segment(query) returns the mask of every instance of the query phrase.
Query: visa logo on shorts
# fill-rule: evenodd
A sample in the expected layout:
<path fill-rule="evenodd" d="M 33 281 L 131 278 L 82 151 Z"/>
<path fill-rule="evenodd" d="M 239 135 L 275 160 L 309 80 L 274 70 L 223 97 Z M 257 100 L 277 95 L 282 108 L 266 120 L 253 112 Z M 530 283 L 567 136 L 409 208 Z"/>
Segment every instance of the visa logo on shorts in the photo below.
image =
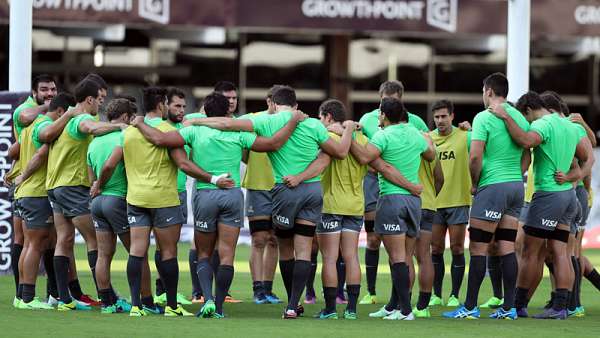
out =
<path fill-rule="evenodd" d="M 395 231 L 393 232 L 401 231 L 400 225 L 396 224 L 383 224 L 384 230 L 387 231 Z"/>
<path fill-rule="evenodd" d="M 208 227 L 208 226 L 207 222 L 203 221 L 196 221 L 195 224 L 197 227 L 207 229 Z"/>
<path fill-rule="evenodd" d="M 286 217 L 279 215 L 275 215 L 275 220 L 280 223 L 283 224 L 289 225 L 290 223 L 289 219 Z"/>
<path fill-rule="evenodd" d="M 337 221 L 334 221 L 330 222 L 323 222 L 323 228 L 326 229 L 335 229 L 339 227 L 339 222 Z"/>
<path fill-rule="evenodd" d="M 558 225 L 558 221 L 551 220 L 542 218 L 541 221 L 542 225 L 545 226 L 554 228 Z"/>
<path fill-rule="evenodd" d="M 486 217 L 494 219 L 500 219 L 502 217 L 502 213 L 500 212 L 495 211 L 485 210 L 485 213 Z"/>
<path fill-rule="evenodd" d="M 129 216 L 128 219 L 128 223 L 131 224 L 136 222 L 136 220 L 135 216 Z"/>

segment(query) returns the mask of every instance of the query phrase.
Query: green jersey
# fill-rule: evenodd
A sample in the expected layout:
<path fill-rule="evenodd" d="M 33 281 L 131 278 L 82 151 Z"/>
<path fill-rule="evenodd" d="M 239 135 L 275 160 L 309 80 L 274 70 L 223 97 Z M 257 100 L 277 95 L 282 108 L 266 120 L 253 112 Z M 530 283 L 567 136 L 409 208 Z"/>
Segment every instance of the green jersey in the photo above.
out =
<path fill-rule="evenodd" d="M 287 142 L 277 151 L 268 153 L 273 168 L 273 172 L 276 183 L 283 183 L 283 177 L 289 175 L 296 175 L 302 172 L 309 166 L 311 162 L 317 158 L 321 144 L 325 143 L 330 137 L 327 130 L 319 120 L 313 118 L 309 118 L 299 123 Z M 275 133 L 286 125 L 292 116 L 292 112 L 288 111 L 272 114 L 267 114 L 258 116 L 252 120 L 254 130 L 258 135 L 266 137 L 272 137 Z M 318 176 L 304 182 L 315 182 L 320 181 L 320 177 Z"/>
<path fill-rule="evenodd" d="M 385 161 L 396 168 L 406 179 L 415 184 L 419 184 L 418 174 L 421 161 L 421 155 L 427 148 L 427 143 L 420 131 L 411 125 L 406 123 L 391 125 L 376 133 L 370 142 L 373 145 L 381 152 L 380 157 Z M 379 172 L 379 177 L 380 195 L 400 194 L 409 195 L 409 191 L 390 182 Z"/>
<path fill-rule="evenodd" d="M 178 169 L 177 182 L 177 186 L 178 192 L 185 192 L 186 190 L 187 175 L 180 169 Z M 182 123 L 172 123 L 172 124 L 175 128 L 179 130 L 185 127 L 183 125 Z M 185 145 L 184 148 L 187 157 L 189 158 L 190 151 L 190 147 L 187 145 Z"/>
<path fill-rule="evenodd" d="M 200 167 L 212 175 L 220 175 L 226 173 L 230 174 L 235 183 L 236 188 L 240 186 L 240 166 L 243 149 L 250 149 L 255 141 L 257 136 L 253 133 L 243 132 L 234 132 L 222 131 L 202 126 L 189 126 L 178 131 L 185 141 L 192 149 L 192 160 Z M 197 189 L 218 189 L 217 186 L 206 182 L 198 181 L 196 185 Z"/>
<path fill-rule="evenodd" d="M 100 136 L 94 138 L 88 147 L 87 158 L 87 165 L 92 168 L 93 171 L 97 178 L 99 178 L 101 173 L 102 168 L 116 147 L 121 147 L 121 137 L 122 132 L 119 130 Z M 115 168 L 109 180 L 101 187 L 102 195 L 108 195 L 112 196 L 125 197 L 127 193 L 127 180 L 123 161 L 120 161 Z"/>
<path fill-rule="evenodd" d="M 503 121 L 488 110 L 484 110 L 476 115 L 473 122 L 472 141 L 481 141 L 485 142 L 485 150 L 483 156 L 483 162 L 480 176 L 479 187 L 498 183 L 522 181 L 521 160 L 523 148 L 512 139 Z M 517 110 L 508 104 L 504 102 L 503 107 L 520 128 L 525 131 L 529 131 L 529 125 L 524 116 Z"/>

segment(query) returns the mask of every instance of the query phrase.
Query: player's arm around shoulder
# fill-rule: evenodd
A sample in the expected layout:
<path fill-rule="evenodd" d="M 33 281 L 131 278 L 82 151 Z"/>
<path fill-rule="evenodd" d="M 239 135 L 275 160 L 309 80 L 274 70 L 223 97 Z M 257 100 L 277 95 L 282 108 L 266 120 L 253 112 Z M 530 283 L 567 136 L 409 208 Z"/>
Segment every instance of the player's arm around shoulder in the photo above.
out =
<path fill-rule="evenodd" d="M 143 116 L 138 116 L 132 121 L 132 126 L 136 127 L 148 142 L 149 142 L 156 146 L 161 147 L 176 148 L 183 147 L 186 143 L 182 135 L 188 135 L 192 137 L 195 131 L 193 127 L 186 127 L 180 130 L 173 130 L 164 132 L 145 123 Z"/>

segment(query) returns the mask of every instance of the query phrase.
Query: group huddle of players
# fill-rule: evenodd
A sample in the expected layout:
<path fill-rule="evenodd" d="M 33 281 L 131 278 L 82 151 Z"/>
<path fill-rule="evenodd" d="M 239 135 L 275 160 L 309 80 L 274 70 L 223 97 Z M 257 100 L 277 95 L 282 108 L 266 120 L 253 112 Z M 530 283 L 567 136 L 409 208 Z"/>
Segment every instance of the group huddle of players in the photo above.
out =
<path fill-rule="evenodd" d="M 377 304 L 376 287 L 381 242 L 388 254 L 392 285 L 389 302 L 368 317 L 399 320 L 431 317 L 430 306 L 443 306 L 442 287 L 445 270 L 444 255 L 446 234 L 450 238 L 452 290 L 446 305 L 456 308 L 442 315 L 449 318 L 479 318 L 478 295 L 487 269 L 495 294 L 480 307 L 494 308 L 491 319 L 514 319 L 528 316 L 527 305 L 542 279 L 544 264 L 550 269 L 553 293 L 544 311 L 532 317 L 559 319 L 586 314 L 580 300 L 580 286 L 583 275 L 600 290 L 600 276 L 580 250 L 591 198 L 590 177 L 596 138 L 579 114 L 570 114 L 564 101 L 554 92 L 527 92 L 514 104 L 507 102 L 508 80 L 499 72 L 484 78 L 482 95 L 485 110 L 477 114 L 471 126 L 467 121 L 454 126 L 454 105 L 446 99 L 434 103 L 431 112 L 436 129 L 431 132 L 423 119 L 407 111 L 402 101 L 405 86 L 397 80 L 381 84 L 379 108 L 363 115 L 358 123 L 348 119 L 349 113 L 341 102 L 331 98 L 320 105 L 317 120 L 300 111 L 293 87 L 275 84 L 266 95 L 267 110 L 236 117 L 238 89 L 230 82 L 221 82 L 203 100 L 197 113 L 187 114 L 185 93 L 176 88 L 144 87 L 141 105 L 133 96 L 117 96 L 105 105 L 109 85 L 98 74 L 89 74 L 70 92 L 57 92 L 56 80 L 46 74 L 34 78 L 31 96 L 13 112 L 15 142 L 9 151 L 14 165 L 4 180 L 14 194 L 14 244 L 11 251 L 16 284 L 15 308 L 23 309 L 87 310 L 100 305 L 102 313 L 127 312 L 131 315 L 193 316 L 182 305 L 203 303 L 197 317 L 224 318 L 223 303 L 237 301 L 228 294 L 234 275 L 234 257 L 240 231 L 247 216 L 252 240 L 250 263 L 255 304 L 283 302 L 272 292 L 277 262 L 287 295 L 283 319 L 294 319 L 305 313 L 300 301 L 306 287 L 305 303 L 314 303 L 316 296 L 313 285 L 318 251 L 321 255 L 324 307 L 315 317 L 322 319 L 338 319 L 336 304 L 347 304 L 342 317 L 349 320 L 358 318 L 357 304 Z M 191 302 L 178 292 L 179 272 L 177 249 L 182 226 L 187 220 L 188 192 L 192 203 L 194 238 L 189 256 L 193 293 Z M 73 250 L 76 228 L 84 239 L 99 301 L 83 293 L 79 284 Z M 128 252 L 127 273 L 131 302 L 118 295 L 111 284 L 110 268 L 118 237 Z M 361 272 L 357 246 L 363 225 L 367 234 L 365 265 L 368 292 L 360 301 Z M 34 295 L 40 259 L 48 275 L 46 302 Z M 465 270 L 464 245 L 468 223 L 470 259 L 465 303 L 458 301 Z M 156 240 L 155 264 L 158 274 L 153 294 L 148 256 L 151 234 Z M 413 308 L 411 296 L 415 279 L 419 288 L 418 300 Z M 188 177 L 194 180 L 191 192 L 185 187 Z M 241 163 L 247 163 L 243 178 L 240 173 Z"/>

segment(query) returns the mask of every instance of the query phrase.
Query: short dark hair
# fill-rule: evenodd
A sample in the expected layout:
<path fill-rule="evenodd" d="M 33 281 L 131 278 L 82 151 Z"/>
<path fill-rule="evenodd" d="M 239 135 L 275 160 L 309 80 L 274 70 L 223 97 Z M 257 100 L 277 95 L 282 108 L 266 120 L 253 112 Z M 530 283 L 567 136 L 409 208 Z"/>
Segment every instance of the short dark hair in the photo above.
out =
<path fill-rule="evenodd" d="M 296 94 L 294 89 L 289 86 L 280 86 L 273 94 L 272 100 L 276 105 L 295 106 L 297 103 Z"/>
<path fill-rule="evenodd" d="M 83 79 L 86 80 L 91 80 L 97 82 L 100 86 L 101 89 L 108 90 L 108 85 L 104 79 L 99 75 L 95 73 L 90 73 Z"/>
<path fill-rule="evenodd" d="M 520 111 L 521 113 L 526 114 L 528 108 L 532 110 L 538 110 L 546 107 L 539 94 L 533 91 L 529 91 L 523 95 L 519 98 L 516 104 L 516 109 Z"/>
<path fill-rule="evenodd" d="M 337 122 L 343 122 L 346 118 L 346 109 L 344 105 L 341 101 L 334 99 L 330 99 L 325 101 L 320 105 L 319 109 L 319 113 L 325 115 L 331 115 L 333 120 Z"/>
<path fill-rule="evenodd" d="M 137 101 L 137 100 L 134 96 L 126 94 L 119 94 L 114 96 L 114 99 L 124 99 L 128 100 L 133 103 L 136 103 Z"/>
<path fill-rule="evenodd" d="M 62 92 L 58 94 L 51 100 L 51 101 L 48 108 L 48 111 L 52 112 L 58 110 L 58 108 L 62 108 L 65 112 L 69 107 L 77 105 L 76 104 L 75 99 L 73 95 L 67 92 Z"/>
<path fill-rule="evenodd" d="M 234 83 L 227 81 L 220 81 L 215 85 L 214 89 L 214 93 L 215 92 L 221 93 L 229 91 L 237 91 L 237 88 Z"/>
<path fill-rule="evenodd" d="M 76 85 L 74 91 L 74 95 L 77 103 L 84 102 L 87 97 L 91 97 L 96 98 L 99 96 L 99 91 L 102 87 L 95 81 L 87 79 L 88 80 L 84 79 Z"/>
<path fill-rule="evenodd" d="M 181 97 L 179 98 L 185 99 L 185 93 L 181 90 L 179 88 L 173 87 L 169 87 L 167 90 L 167 97 L 168 103 L 172 103 L 171 102 L 174 96 Z"/>
<path fill-rule="evenodd" d="M 394 98 L 388 98 L 390 97 L 382 99 L 380 109 L 381 111 L 391 123 L 407 122 L 408 117 L 407 112 L 401 100 Z"/>
<path fill-rule="evenodd" d="M 282 85 L 273 85 L 267 92 L 267 98 L 272 99 L 273 97 L 274 92 L 275 92 L 282 87 L 284 86 Z"/>
<path fill-rule="evenodd" d="M 381 96 L 386 95 L 390 95 L 399 94 L 399 97 L 403 97 L 402 96 L 404 92 L 404 86 L 401 81 L 395 80 L 384 81 L 380 86 L 379 91 L 379 95 Z"/>
<path fill-rule="evenodd" d="M 106 112 L 108 121 L 110 121 L 118 118 L 124 114 L 133 115 L 137 113 L 137 106 L 132 102 L 128 100 L 123 98 L 115 99 L 110 101 L 106 108 Z"/>
<path fill-rule="evenodd" d="M 454 114 L 454 106 L 452 102 L 450 100 L 442 99 L 443 100 L 439 100 L 432 105 L 431 111 L 434 112 L 438 110 L 446 108 L 448 110 L 449 114 Z"/>
<path fill-rule="evenodd" d="M 227 116 L 229 108 L 229 102 L 227 98 L 222 94 L 217 92 L 213 92 L 205 97 L 203 102 L 204 110 L 208 118 L 209 117 L 218 117 Z"/>
<path fill-rule="evenodd" d="M 166 98 L 167 91 L 165 88 L 152 86 L 151 87 L 147 87 L 143 89 L 143 104 L 145 113 L 155 110 L 158 105 L 165 102 Z"/>
<path fill-rule="evenodd" d="M 32 85 L 31 87 L 32 91 L 37 91 L 40 83 L 45 82 L 47 83 L 52 82 L 56 83 L 55 79 L 51 76 L 48 74 L 41 74 L 39 75 L 34 77 L 32 81 Z"/>
<path fill-rule="evenodd" d="M 509 89 L 509 85 L 507 77 L 502 73 L 498 72 L 490 75 L 485 78 L 483 82 L 484 88 L 487 89 L 491 88 L 495 95 L 505 98 L 507 97 Z"/>
<path fill-rule="evenodd" d="M 556 112 L 560 112 L 565 115 L 569 115 L 569 109 L 567 105 L 561 97 L 556 92 L 552 91 L 544 91 L 540 96 L 545 105 L 548 109 Z"/>

